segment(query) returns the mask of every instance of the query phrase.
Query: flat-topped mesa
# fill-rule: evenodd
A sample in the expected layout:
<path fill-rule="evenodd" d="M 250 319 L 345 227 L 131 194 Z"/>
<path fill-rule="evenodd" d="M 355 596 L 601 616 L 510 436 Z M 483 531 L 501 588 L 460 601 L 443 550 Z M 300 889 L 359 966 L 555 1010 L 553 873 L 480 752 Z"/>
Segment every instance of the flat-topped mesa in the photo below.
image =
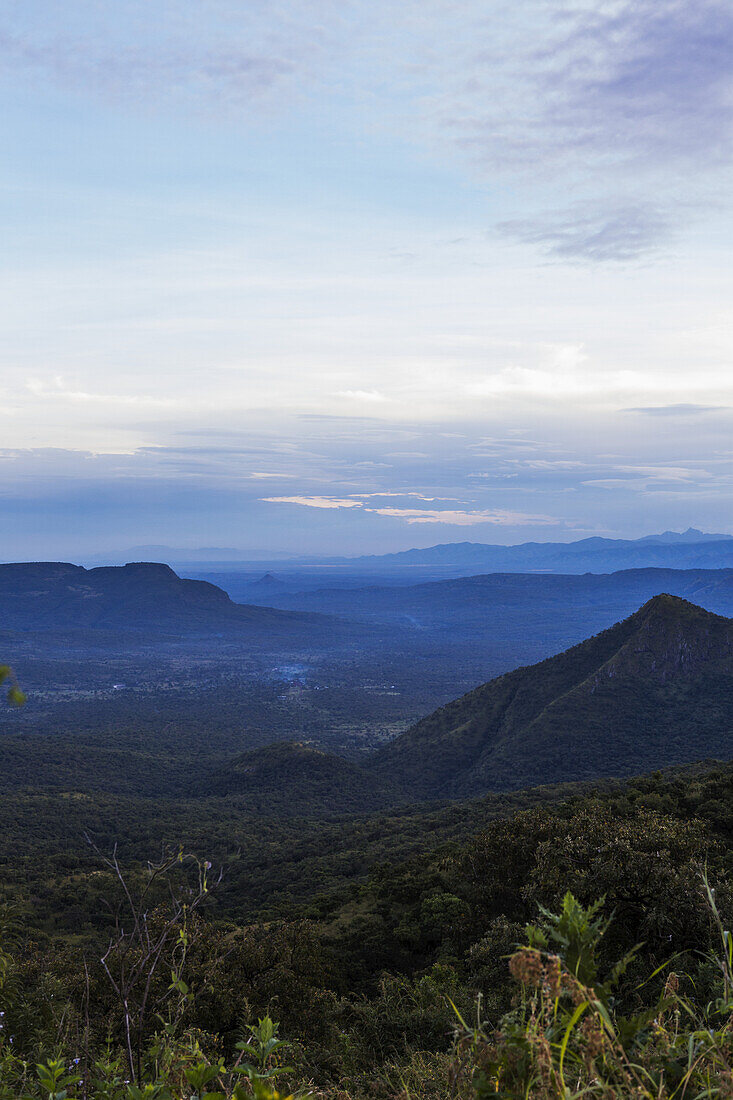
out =
<path fill-rule="evenodd" d="M 331 621 L 312 614 L 234 603 L 223 589 L 206 581 L 181 578 L 166 564 L 154 562 L 132 562 L 122 566 L 106 566 L 89 569 L 67 563 L 0 564 L 0 620 L 5 629 L 40 631 L 87 630 L 126 631 L 159 631 L 177 633 L 246 632 L 256 638 L 298 631 L 306 643 L 317 629 L 335 629 Z"/>
<path fill-rule="evenodd" d="M 4 586 L 18 582 L 23 582 L 33 579 L 40 579 L 57 578 L 76 573 L 84 574 L 88 571 L 82 566 L 64 562 L 20 562 L 18 563 L 7 563 L 0 565 L 0 585 Z"/>
<path fill-rule="evenodd" d="M 130 562 L 118 568 L 128 574 L 142 574 L 161 577 L 165 576 L 170 577 L 178 577 L 171 566 L 165 563 L 139 561 L 141 562 Z M 114 567 L 99 567 L 93 571 L 97 572 L 105 568 L 116 568 Z"/>

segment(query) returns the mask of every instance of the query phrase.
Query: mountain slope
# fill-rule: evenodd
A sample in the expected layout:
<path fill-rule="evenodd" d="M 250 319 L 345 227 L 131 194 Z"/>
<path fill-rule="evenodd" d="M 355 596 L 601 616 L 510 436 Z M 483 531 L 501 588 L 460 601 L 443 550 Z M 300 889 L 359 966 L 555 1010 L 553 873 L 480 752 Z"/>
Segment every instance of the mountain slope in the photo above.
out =
<path fill-rule="evenodd" d="M 376 754 L 371 763 L 377 774 L 401 783 L 413 797 L 461 797 L 558 780 L 568 781 L 606 775 L 621 775 L 707 757 L 729 758 L 733 747 L 733 622 L 673 596 L 659 595 L 621 623 L 555 657 L 497 678 L 427 717 Z"/>

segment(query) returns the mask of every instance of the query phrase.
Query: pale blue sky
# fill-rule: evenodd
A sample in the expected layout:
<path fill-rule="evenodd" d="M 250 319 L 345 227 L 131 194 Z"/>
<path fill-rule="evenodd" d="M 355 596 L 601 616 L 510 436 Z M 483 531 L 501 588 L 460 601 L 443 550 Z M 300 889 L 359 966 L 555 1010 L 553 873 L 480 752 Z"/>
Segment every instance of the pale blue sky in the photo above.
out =
<path fill-rule="evenodd" d="M 0 0 L 1 292 L 0 467 L 5 557 L 77 557 L 145 542 L 240 547 L 246 554 L 368 552 L 463 539 L 496 542 L 635 534 L 688 524 L 733 532 L 732 214 L 733 10 L 727 0 L 535 0 L 384 3 L 380 0 L 158 0 Z"/>

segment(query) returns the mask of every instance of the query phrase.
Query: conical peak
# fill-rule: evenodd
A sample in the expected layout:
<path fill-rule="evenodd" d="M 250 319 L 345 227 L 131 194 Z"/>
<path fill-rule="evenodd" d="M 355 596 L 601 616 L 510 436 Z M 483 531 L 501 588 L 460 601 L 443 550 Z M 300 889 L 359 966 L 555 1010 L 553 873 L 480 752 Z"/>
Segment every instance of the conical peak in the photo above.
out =
<path fill-rule="evenodd" d="M 678 674 L 692 674 L 711 661 L 721 660 L 727 663 L 733 651 L 733 621 L 709 612 L 698 606 L 683 599 L 665 593 L 653 597 L 626 622 L 634 628 L 621 648 L 606 666 L 616 676 L 622 671 L 647 675 L 654 680 L 667 680 Z"/>
<path fill-rule="evenodd" d="M 682 615 L 691 610 L 704 613 L 702 607 L 690 603 L 688 599 L 684 599 L 680 596 L 673 596 L 666 592 L 661 592 L 651 598 L 637 610 L 636 615 L 640 618 L 646 618 L 651 615 Z"/>
<path fill-rule="evenodd" d="M 707 620 L 725 622 L 726 620 L 683 598 L 667 593 L 660 593 L 643 604 L 635 614 L 630 617 L 630 621 L 642 623 L 650 621 L 673 624 Z"/>

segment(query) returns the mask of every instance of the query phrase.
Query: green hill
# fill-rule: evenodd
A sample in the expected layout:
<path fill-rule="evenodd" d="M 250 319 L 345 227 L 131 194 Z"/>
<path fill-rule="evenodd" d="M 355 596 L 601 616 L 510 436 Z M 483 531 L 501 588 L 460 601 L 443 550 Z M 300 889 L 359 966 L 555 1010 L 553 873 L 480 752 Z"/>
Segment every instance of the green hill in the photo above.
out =
<path fill-rule="evenodd" d="M 362 813 L 383 809 L 398 799 L 399 791 L 392 783 L 336 755 L 318 749 L 306 743 L 289 741 L 276 743 L 246 752 L 230 761 L 197 784 L 196 793 L 211 796 L 246 796 L 248 810 L 271 813 L 274 806 L 278 807 L 278 816 Z"/>
<path fill-rule="evenodd" d="M 719 617 L 674 596 L 658 595 L 623 622 L 557 656 L 497 678 L 431 714 L 378 752 L 371 763 L 376 774 L 401 784 L 412 798 L 468 797 L 494 790 L 506 790 L 559 780 L 570 781 L 606 775 L 626 775 L 705 757 L 730 758 L 733 745 L 733 620 Z"/>

